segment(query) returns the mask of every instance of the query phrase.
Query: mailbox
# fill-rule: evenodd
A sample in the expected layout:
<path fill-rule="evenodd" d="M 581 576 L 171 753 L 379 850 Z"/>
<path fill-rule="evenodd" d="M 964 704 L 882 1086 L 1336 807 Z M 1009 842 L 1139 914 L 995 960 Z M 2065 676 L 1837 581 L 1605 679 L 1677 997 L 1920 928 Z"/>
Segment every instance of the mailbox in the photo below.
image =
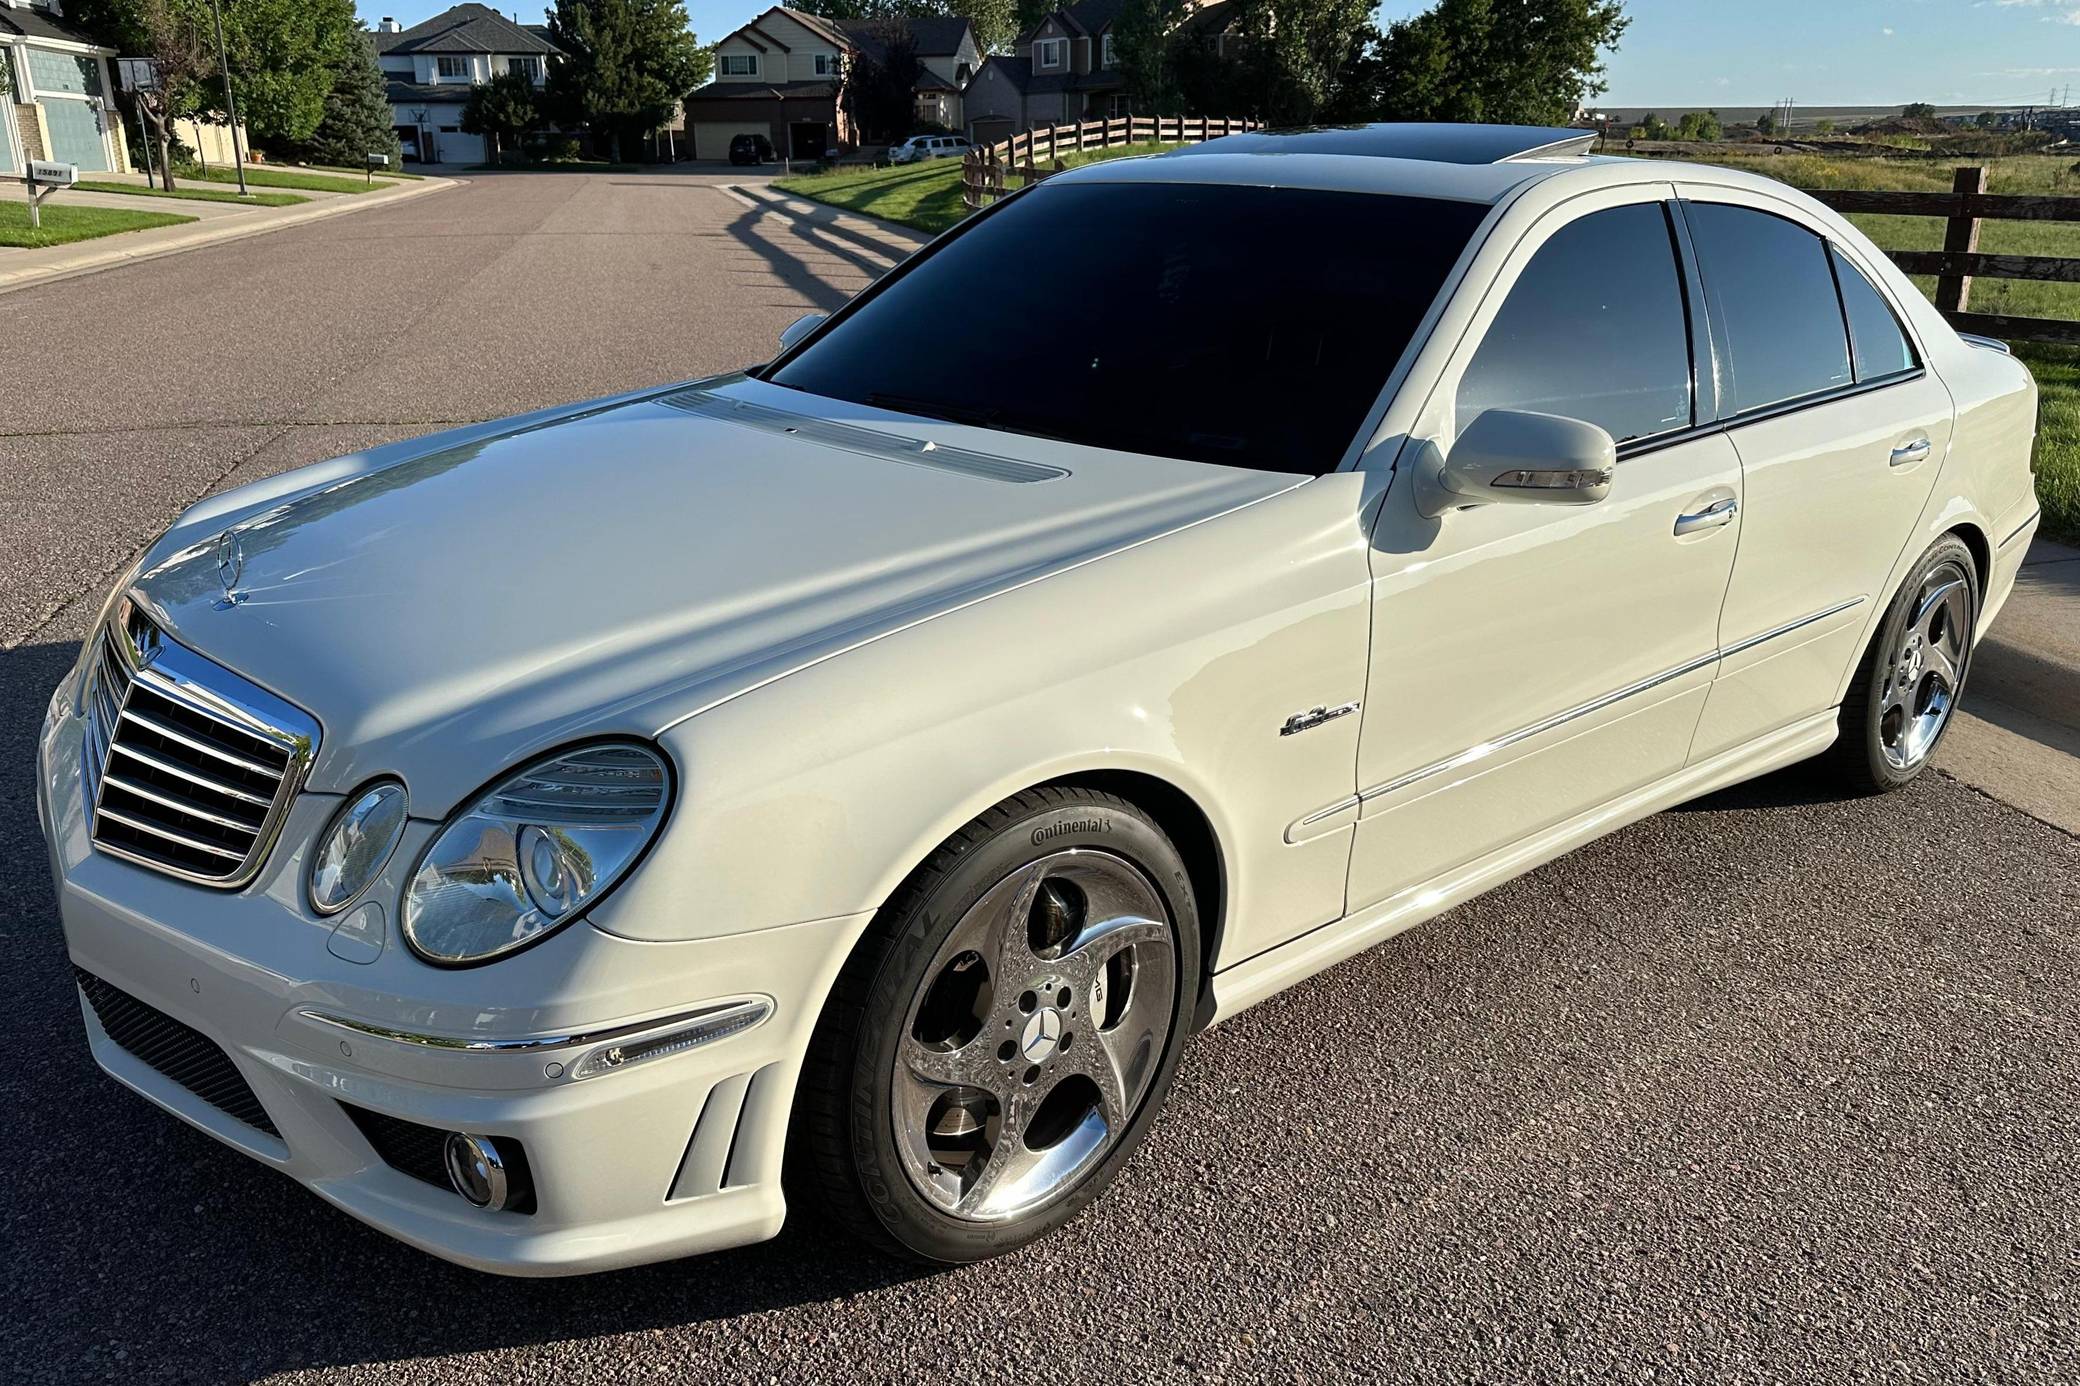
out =
<path fill-rule="evenodd" d="M 78 182 L 79 173 L 77 165 L 37 160 L 29 160 L 26 165 L 25 182 L 50 187 L 72 187 Z"/>

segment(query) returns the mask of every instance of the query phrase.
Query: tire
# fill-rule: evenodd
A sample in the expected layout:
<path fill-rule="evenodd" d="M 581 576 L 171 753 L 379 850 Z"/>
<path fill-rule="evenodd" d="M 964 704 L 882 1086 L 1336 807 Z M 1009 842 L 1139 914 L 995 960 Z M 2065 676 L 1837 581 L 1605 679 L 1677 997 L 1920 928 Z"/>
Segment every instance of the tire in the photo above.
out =
<path fill-rule="evenodd" d="M 1923 772 L 1947 731 L 1968 673 L 1981 597 L 1974 559 L 1966 545 L 1953 535 L 1933 543 L 1913 567 L 1881 621 L 1845 697 L 1839 716 L 1839 737 L 1828 754 L 1833 768 L 1848 790 L 1861 794 L 1887 793 L 1902 788 Z"/>
<path fill-rule="evenodd" d="M 1200 927 L 1188 874 L 1176 849 L 1151 815 L 1115 795 L 1077 787 L 1044 787 L 1020 793 L 976 818 L 939 847 L 881 910 L 843 967 L 813 1034 L 796 1098 L 789 1162 L 790 1194 L 815 1200 L 862 1240 L 900 1257 L 940 1265 L 974 1262 L 1018 1249 L 1068 1222 L 1097 1197 L 1144 1137 L 1171 1084 L 1200 985 Z"/>

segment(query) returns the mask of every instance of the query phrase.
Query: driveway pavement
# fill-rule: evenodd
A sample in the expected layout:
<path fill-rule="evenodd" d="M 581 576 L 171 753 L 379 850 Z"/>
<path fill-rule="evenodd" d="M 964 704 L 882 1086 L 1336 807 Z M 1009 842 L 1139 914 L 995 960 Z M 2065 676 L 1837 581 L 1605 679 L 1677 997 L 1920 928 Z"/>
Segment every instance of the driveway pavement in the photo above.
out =
<path fill-rule="evenodd" d="M 780 327 L 855 290 L 890 257 L 859 225 L 802 224 L 692 175 L 486 177 L 439 196 L 1 297 L 0 642 L 0 1030 L 10 1164 L 0 1192 L 8 1308 L 0 1381 L 584 1381 L 1346 1379 L 2056 1383 L 2080 1378 L 2080 839 L 1945 777 L 1881 800 L 1839 801 L 1793 772 L 1628 828 L 1266 1003 L 1192 1045 L 1169 1109 L 1112 1193 L 1060 1237 L 995 1264 L 927 1276 L 872 1259 L 798 1217 L 777 1242 L 726 1255 L 572 1282 L 506 1282 L 457 1270 L 393 1243 L 117 1088 L 88 1060 L 36 833 L 28 767 L 39 716 L 114 570 L 183 504 L 207 491 L 340 451 L 491 415 L 734 367 L 768 354 Z"/>

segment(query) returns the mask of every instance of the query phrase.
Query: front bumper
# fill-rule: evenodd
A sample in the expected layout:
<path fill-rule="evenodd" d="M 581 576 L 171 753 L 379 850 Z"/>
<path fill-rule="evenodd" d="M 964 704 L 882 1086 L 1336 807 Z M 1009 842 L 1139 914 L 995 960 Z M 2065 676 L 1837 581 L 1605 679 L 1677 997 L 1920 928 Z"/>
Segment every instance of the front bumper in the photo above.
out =
<path fill-rule="evenodd" d="M 477 969 L 437 970 L 411 956 L 391 927 L 376 957 L 358 962 L 327 950 L 336 919 L 318 919 L 302 901 L 303 851 L 339 802 L 334 796 L 302 795 L 261 875 L 237 893 L 196 887 L 94 851 L 89 844 L 80 763 L 80 723 L 58 702 L 39 742 L 38 795 L 68 950 L 75 965 L 221 1047 L 277 1132 L 243 1122 L 117 1043 L 83 996 L 82 1009 L 94 1057 L 110 1075 L 200 1129 L 295 1178 L 338 1207 L 413 1246 L 476 1269 L 516 1275 L 561 1275 L 633 1265 L 770 1238 L 784 1219 L 779 1166 L 796 1076 L 820 1002 L 863 917 L 831 919 L 688 943 L 637 943 L 576 923 L 528 951 Z M 387 1163 L 342 1104 L 436 1129 L 512 1138 L 523 1146 L 536 1197 L 533 1212 L 487 1211 Z M 764 1023 L 692 1049 L 580 1080 L 571 1075 L 587 1046 L 448 1048 L 370 1032 L 433 1036 L 484 1046 L 592 1034 L 752 997 L 772 1004 Z M 370 895 L 393 921 L 404 871 L 437 826 L 417 822 Z"/>

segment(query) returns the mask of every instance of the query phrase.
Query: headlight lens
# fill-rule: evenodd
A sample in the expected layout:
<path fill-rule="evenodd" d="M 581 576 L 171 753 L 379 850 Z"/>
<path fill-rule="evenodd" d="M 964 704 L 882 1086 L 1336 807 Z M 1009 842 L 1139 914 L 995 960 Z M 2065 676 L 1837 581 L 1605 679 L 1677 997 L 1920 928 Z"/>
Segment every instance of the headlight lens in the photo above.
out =
<path fill-rule="evenodd" d="M 334 914 L 352 904 L 384 868 L 403 834 L 407 818 L 407 797 L 403 785 L 385 781 L 363 790 L 338 812 L 319 839 L 310 865 L 309 892 L 312 907 L 321 915 Z"/>
<path fill-rule="evenodd" d="M 418 954 L 437 963 L 480 962 L 508 953 L 540 938 L 605 893 L 634 862 L 662 824 L 670 792 L 669 771 L 660 754 L 639 745 L 616 743 L 567 752 L 530 765 L 495 788 L 449 823 L 424 853 L 408 889 L 402 916 L 403 935 Z"/>

